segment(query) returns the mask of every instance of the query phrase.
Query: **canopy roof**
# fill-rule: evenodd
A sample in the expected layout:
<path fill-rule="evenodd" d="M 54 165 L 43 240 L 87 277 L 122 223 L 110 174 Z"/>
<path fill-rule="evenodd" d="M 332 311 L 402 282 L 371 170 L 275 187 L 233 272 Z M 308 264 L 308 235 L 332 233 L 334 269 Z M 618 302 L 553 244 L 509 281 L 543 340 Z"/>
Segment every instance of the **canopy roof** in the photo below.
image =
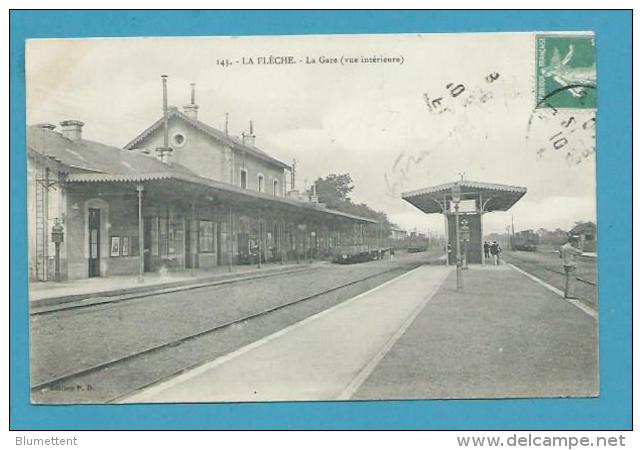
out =
<path fill-rule="evenodd" d="M 465 200 L 475 200 L 479 209 L 483 208 L 483 212 L 507 211 L 528 192 L 526 187 L 461 180 L 457 181 L 403 193 L 402 198 L 425 213 L 442 213 L 447 206 L 447 201 L 452 200 L 453 189 L 460 188 L 460 199 Z"/>
<path fill-rule="evenodd" d="M 141 183 L 163 184 L 178 189 L 180 193 L 203 192 L 235 202 L 249 202 L 255 205 L 266 205 L 287 207 L 327 216 L 339 217 L 362 223 L 379 223 L 375 220 L 331 209 L 317 203 L 300 201 L 292 198 L 260 192 L 199 176 L 184 166 L 174 163 L 169 164 L 162 162 L 154 157 L 88 140 L 71 140 L 48 128 L 40 126 L 28 126 L 28 156 L 43 163 L 53 165 L 60 171 L 66 174 L 65 181 L 67 185 L 98 184 L 107 185 Z"/>
<path fill-rule="evenodd" d="M 78 173 L 68 175 L 65 180 L 68 185 L 78 185 L 90 183 L 115 184 L 165 183 L 179 195 L 188 195 L 194 192 L 195 188 L 202 192 L 207 192 L 216 197 L 237 203 L 241 202 L 268 205 L 293 208 L 297 210 L 304 211 L 348 219 L 356 222 L 376 224 L 376 220 L 328 208 L 317 203 L 309 202 L 303 202 L 290 198 L 252 190 L 190 174 L 177 172 L 166 171 L 156 173 L 128 174 Z"/>

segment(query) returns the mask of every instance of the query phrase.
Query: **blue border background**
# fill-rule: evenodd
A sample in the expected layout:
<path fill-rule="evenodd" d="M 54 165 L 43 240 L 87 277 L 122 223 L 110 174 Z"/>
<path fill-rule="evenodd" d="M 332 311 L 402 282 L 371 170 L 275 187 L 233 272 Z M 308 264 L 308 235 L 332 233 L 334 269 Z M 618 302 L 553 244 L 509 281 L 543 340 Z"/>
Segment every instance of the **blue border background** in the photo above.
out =
<path fill-rule="evenodd" d="M 10 425 L 13 430 L 38 429 L 388 429 L 630 429 L 632 425 L 632 249 L 632 12 L 626 11 L 318 11 L 12 11 L 10 33 L 10 174 L 10 268 L 10 325 Z M 600 335 L 601 396 L 595 399 L 480 400 L 436 401 L 271 403 L 267 404 L 33 406 L 29 404 L 27 251 L 25 125 L 24 41 L 30 38 L 117 36 L 151 36 L 399 33 L 527 31 L 594 30 L 597 36 L 599 95 L 597 144 L 598 180 Z"/>

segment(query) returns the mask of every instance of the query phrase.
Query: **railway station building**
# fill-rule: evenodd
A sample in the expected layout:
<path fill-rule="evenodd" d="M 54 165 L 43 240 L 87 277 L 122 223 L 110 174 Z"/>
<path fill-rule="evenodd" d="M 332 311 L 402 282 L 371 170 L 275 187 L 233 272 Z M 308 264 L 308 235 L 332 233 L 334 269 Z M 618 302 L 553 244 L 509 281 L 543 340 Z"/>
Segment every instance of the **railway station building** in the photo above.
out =
<path fill-rule="evenodd" d="M 31 125 L 27 131 L 30 280 L 67 280 L 118 275 L 152 272 L 264 263 L 330 257 L 345 246 L 366 246 L 370 230 L 377 230 L 376 221 L 327 208 L 314 196 L 286 190 L 286 177 L 292 174 L 289 166 L 256 147 L 252 126 L 239 139 L 198 120 L 198 110 L 192 89 L 191 102 L 181 111 L 164 103 L 162 117 L 131 140 L 123 149 L 83 139 L 83 122 L 76 120 L 62 121 L 59 128 L 50 124 Z"/>
<path fill-rule="evenodd" d="M 451 251 L 447 253 L 448 263 L 454 265 L 456 258 L 457 238 L 459 234 L 459 242 L 462 256 L 467 263 L 484 263 L 483 238 L 483 216 L 490 212 L 508 210 L 528 192 L 526 187 L 462 180 L 407 192 L 402 194 L 403 199 L 427 214 L 439 213 L 443 214 L 446 240 L 450 245 Z"/>
<path fill-rule="evenodd" d="M 590 222 L 582 222 L 575 225 L 568 233 L 569 235 L 578 236 L 580 241 L 580 246 L 584 252 L 596 252 L 597 248 L 596 227 L 596 223 Z"/>

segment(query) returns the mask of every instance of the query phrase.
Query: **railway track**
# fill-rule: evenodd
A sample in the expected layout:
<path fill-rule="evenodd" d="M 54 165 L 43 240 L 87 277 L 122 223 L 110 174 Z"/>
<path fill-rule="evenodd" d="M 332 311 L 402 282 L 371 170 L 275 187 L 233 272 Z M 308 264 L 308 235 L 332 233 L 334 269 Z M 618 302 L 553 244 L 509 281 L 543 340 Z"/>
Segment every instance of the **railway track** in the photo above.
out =
<path fill-rule="evenodd" d="M 32 309 L 29 313 L 31 317 L 52 315 L 67 312 L 75 312 L 88 309 L 109 306 L 116 306 L 120 303 L 168 293 L 189 291 L 194 290 L 228 286 L 228 285 L 278 276 L 288 275 L 303 272 L 311 269 L 311 267 L 303 267 L 278 272 L 252 275 L 222 280 L 208 281 L 192 285 L 166 288 L 161 288 L 151 291 L 121 295 L 112 297 L 106 297 L 86 303 L 78 302 L 63 303 L 53 307 L 44 307 L 36 309 Z"/>
<path fill-rule="evenodd" d="M 236 318 L 179 338 L 173 339 L 105 361 L 54 377 L 36 384 L 31 387 L 32 394 L 36 393 L 69 383 L 76 379 L 108 369 L 112 369 L 120 365 L 157 353 L 174 348 L 183 344 L 221 331 L 232 326 L 250 321 L 302 303 L 374 278 L 386 275 L 396 271 L 403 273 L 420 266 L 422 262 L 416 262 L 402 266 L 397 266 L 337 285 L 309 295 L 303 296 L 291 301 L 271 307 Z M 150 385 L 161 380 L 155 379 Z"/>
<path fill-rule="evenodd" d="M 553 269 L 545 265 L 535 263 L 535 262 L 522 259 L 513 255 L 508 258 L 516 260 L 512 262 L 516 262 L 527 265 L 535 266 L 549 272 L 558 274 L 564 276 L 566 276 L 565 272 L 558 270 Z M 581 277 L 575 277 L 579 281 L 592 286 L 598 286 L 594 281 L 587 280 Z"/>
<path fill-rule="evenodd" d="M 546 266 L 539 266 L 541 269 L 554 273 L 564 276 L 566 276 L 565 272 L 557 271 L 559 270 L 552 269 Z M 592 286 L 596 286 L 596 283 L 576 276 L 576 280 Z"/>
<path fill-rule="evenodd" d="M 543 271 L 546 273 L 558 275 L 554 280 L 546 280 L 557 286 L 556 287 L 563 290 L 566 276 L 565 272 L 554 268 L 542 261 L 536 261 L 520 257 L 514 253 L 505 254 L 505 260 L 534 275 L 539 271 Z M 576 294 L 582 302 L 590 306 L 595 307 L 597 303 L 596 295 L 597 285 L 595 281 L 584 278 L 576 275 L 576 280 L 585 286 L 582 290 L 584 294 L 590 293 L 591 295 Z M 542 273 L 539 277 L 543 277 Z"/>

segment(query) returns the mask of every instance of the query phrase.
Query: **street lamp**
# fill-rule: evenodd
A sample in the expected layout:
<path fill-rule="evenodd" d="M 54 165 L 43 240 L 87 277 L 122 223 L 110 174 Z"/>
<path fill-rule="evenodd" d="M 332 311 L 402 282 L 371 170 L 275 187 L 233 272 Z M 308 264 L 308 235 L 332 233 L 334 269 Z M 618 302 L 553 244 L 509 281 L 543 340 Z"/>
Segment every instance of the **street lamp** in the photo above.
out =
<path fill-rule="evenodd" d="M 461 189 L 458 183 L 454 185 L 451 190 L 451 197 L 454 205 L 456 240 L 456 290 L 463 290 L 463 284 L 462 263 L 460 239 L 459 208 L 459 204 L 461 200 Z"/>
<path fill-rule="evenodd" d="M 470 239 L 470 232 L 467 219 L 463 218 L 460 223 L 460 232 L 461 238 L 463 242 L 463 262 L 462 267 L 464 270 L 468 269 L 467 254 L 468 256 L 468 243 Z"/>
<path fill-rule="evenodd" d="M 60 245 L 64 240 L 64 228 L 57 217 L 55 223 L 52 227 L 51 234 L 51 239 L 55 246 L 55 282 L 61 282 L 60 265 Z"/>

